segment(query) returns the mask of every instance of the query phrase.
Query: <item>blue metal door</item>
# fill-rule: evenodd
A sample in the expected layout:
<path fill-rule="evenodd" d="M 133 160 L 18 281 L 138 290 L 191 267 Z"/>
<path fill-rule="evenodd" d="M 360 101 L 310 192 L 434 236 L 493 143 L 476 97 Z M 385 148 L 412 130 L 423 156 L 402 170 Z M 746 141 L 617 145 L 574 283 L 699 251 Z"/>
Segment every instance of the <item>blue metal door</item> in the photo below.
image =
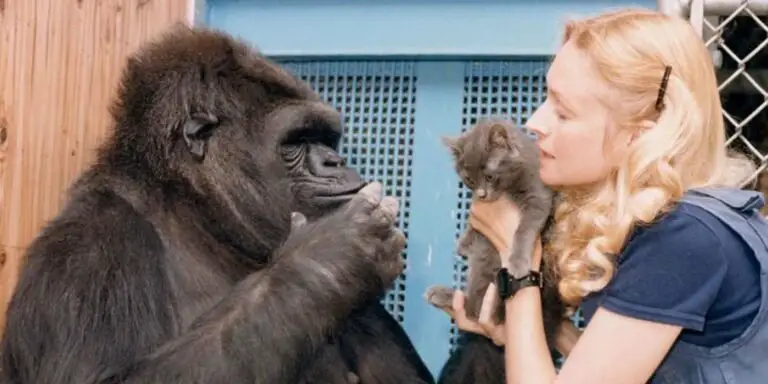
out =
<path fill-rule="evenodd" d="M 368 180 L 380 180 L 386 187 L 386 192 L 401 199 L 400 225 L 408 237 L 405 253 L 407 268 L 385 297 L 386 307 L 401 323 L 434 374 L 442 368 L 454 343 L 455 330 L 446 314 L 428 305 L 422 295 L 433 284 L 464 287 L 465 263 L 456 256 L 454 243 L 465 225 L 469 195 L 456 177 L 447 148 L 442 145 L 440 135 L 456 135 L 483 116 L 502 116 L 522 124 L 544 99 L 547 62 L 559 44 L 565 19 L 599 13 L 610 7 L 635 6 L 656 7 L 653 0 L 549 0 L 537 2 L 522 0 L 459 0 L 195 0 L 201 22 L 244 39 L 305 79 L 344 115 L 347 131 L 340 151 Z M 491 57 L 504 59 L 480 60 Z"/>
<path fill-rule="evenodd" d="M 464 288 L 466 264 L 455 254 L 455 242 L 460 232 L 464 231 L 470 195 L 456 177 L 448 151 L 439 140 L 441 135 L 456 135 L 473 124 L 478 117 L 501 116 L 523 124 L 533 110 L 543 101 L 546 92 L 544 81 L 548 62 L 542 59 L 511 61 L 287 61 L 282 63 L 308 82 L 343 114 L 346 132 L 341 149 L 343 156 L 369 180 L 378 180 L 384 184 L 387 194 L 398 197 L 401 203 L 400 224 L 408 239 L 404 254 L 408 266 L 384 299 L 387 308 L 402 324 L 431 370 L 437 373 L 447 359 L 455 337 L 455 328 L 445 314 L 427 304 L 422 295 L 430 285 L 439 284 L 460 288 Z"/>

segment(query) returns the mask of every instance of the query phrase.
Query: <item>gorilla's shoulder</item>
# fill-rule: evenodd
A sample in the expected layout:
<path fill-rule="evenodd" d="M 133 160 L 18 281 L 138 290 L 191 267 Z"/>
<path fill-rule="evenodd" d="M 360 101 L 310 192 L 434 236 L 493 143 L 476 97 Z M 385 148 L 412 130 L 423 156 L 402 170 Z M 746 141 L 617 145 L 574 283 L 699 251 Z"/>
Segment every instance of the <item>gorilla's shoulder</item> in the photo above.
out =
<path fill-rule="evenodd" d="M 143 263 L 152 264 L 151 259 L 159 260 L 164 248 L 160 237 L 153 224 L 129 201 L 111 186 L 95 186 L 81 180 L 75 183 L 70 192 L 69 199 L 60 214 L 48 222 L 30 246 L 28 254 L 34 259 L 30 262 L 49 263 L 60 266 L 54 269 L 64 273 L 74 273 L 78 270 L 94 272 L 92 267 L 107 268 L 111 266 L 117 268 L 125 265 L 127 260 L 134 259 L 131 263 L 141 259 Z"/>

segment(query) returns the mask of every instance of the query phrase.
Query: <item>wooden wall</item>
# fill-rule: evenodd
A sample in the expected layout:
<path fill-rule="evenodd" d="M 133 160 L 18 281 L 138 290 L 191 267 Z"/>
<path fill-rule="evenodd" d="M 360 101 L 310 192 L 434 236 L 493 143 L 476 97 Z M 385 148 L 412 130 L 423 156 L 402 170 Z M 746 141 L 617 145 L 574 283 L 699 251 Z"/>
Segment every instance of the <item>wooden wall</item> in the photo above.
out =
<path fill-rule="evenodd" d="M 172 23 L 190 20 L 194 0 L 0 0 L 0 181 L 0 239 L 2 268 L 0 272 L 0 315 L 4 312 L 15 282 L 15 277 L 24 249 L 46 221 L 59 210 L 67 187 L 92 158 L 93 152 L 111 125 L 107 107 L 110 102 L 126 56 L 143 41 L 154 36 Z M 0 329 L 2 329 L 4 316 L 0 316 Z"/>

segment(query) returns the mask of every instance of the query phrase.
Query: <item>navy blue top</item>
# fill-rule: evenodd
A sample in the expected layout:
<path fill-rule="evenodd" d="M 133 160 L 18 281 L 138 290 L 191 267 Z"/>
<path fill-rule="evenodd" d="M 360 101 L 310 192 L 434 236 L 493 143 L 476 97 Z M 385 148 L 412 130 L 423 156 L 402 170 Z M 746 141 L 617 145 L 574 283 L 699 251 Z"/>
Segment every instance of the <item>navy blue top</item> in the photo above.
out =
<path fill-rule="evenodd" d="M 581 309 L 586 321 L 590 320 L 599 305 L 610 311 L 635 318 L 683 326 L 681 339 L 692 344 L 708 347 L 718 346 L 740 335 L 756 315 L 760 302 L 759 264 L 753 253 L 742 239 L 710 213 L 694 205 L 682 203 L 650 226 L 638 227 L 631 235 L 623 253 L 619 257 L 615 276 L 603 290 L 587 296 L 582 302 Z"/>

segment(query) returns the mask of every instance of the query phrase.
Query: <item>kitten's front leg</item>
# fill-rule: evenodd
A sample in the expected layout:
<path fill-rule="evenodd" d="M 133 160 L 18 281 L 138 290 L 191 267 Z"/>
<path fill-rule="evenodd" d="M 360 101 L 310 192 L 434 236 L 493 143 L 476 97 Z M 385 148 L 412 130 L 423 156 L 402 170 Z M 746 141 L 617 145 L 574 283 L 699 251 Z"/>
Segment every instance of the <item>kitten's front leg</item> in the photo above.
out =
<path fill-rule="evenodd" d="M 497 258 L 495 250 L 487 239 L 478 231 L 469 226 L 459 237 L 456 250 L 457 254 L 466 258 L 469 265 L 470 276 L 468 276 L 468 288 L 469 294 L 467 306 L 470 308 L 475 308 L 475 301 L 481 303 L 482 299 L 482 295 L 475 299 L 478 284 L 484 283 L 479 281 L 480 277 L 475 278 L 476 271 L 483 270 L 486 268 L 478 266 L 478 260 L 485 259 L 488 252 L 494 252 L 493 258 Z M 452 302 L 455 290 L 449 287 L 436 285 L 428 288 L 424 296 L 427 301 L 435 307 L 443 310 L 452 308 Z M 491 281 L 484 278 L 485 282 L 483 288 Z M 478 311 L 470 311 L 474 313 Z"/>
<path fill-rule="evenodd" d="M 531 269 L 531 261 L 541 226 L 533 225 L 526 225 L 524 228 L 521 224 L 514 236 L 514 241 L 511 252 L 509 256 L 507 269 L 512 276 L 519 277 L 528 273 Z"/>
<path fill-rule="evenodd" d="M 482 246 L 481 242 L 485 240 L 482 234 L 478 231 L 472 227 L 468 227 L 460 236 L 457 243 L 457 247 L 456 251 L 458 255 L 468 258 L 475 254 L 478 247 L 478 245 Z"/>

